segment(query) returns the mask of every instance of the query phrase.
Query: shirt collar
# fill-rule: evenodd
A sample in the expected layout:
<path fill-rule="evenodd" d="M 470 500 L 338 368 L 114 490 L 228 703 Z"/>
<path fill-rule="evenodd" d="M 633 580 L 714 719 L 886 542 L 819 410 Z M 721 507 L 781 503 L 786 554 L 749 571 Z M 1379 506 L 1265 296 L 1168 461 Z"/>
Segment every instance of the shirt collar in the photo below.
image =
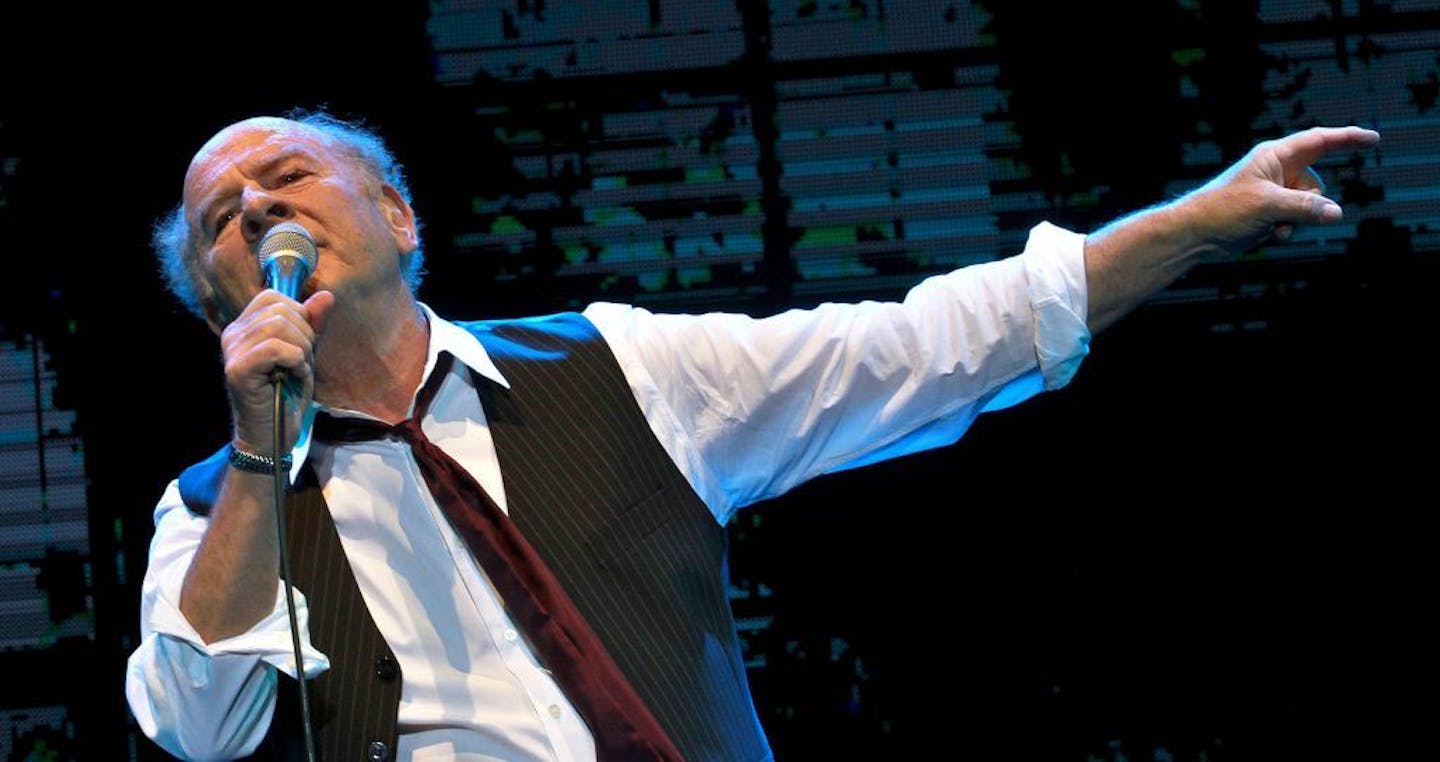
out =
<path fill-rule="evenodd" d="M 469 331 L 439 317 L 427 305 L 419 303 L 430 325 L 430 342 L 426 360 L 425 377 L 429 376 L 441 351 L 449 352 L 461 363 L 488 379 L 505 388 L 511 387 L 477 338 Z"/>
<path fill-rule="evenodd" d="M 476 337 L 470 332 L 440 317 L 424 303 L 418 303 L 427 320 L 429 328 L 429 343 L 421 385 L 427 379 L 435 367 L 440 352 L 449 352 L 460 363 L 489 380 L 507 389 L 510 385 Z M 312 401 L 303 419 L 301 433 L 292 451 L 293 463 L 290 476 L 292 484 L 310 451 L 312 425 L 316 414 L 322 409 L 321 405 Z"/>

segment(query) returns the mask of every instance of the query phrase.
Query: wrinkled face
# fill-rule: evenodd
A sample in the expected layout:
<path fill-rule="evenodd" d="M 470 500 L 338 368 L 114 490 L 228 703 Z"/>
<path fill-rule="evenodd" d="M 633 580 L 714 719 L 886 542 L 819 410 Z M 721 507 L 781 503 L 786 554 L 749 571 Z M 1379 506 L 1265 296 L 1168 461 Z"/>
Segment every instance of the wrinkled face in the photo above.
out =
<path fill-rule="evenodd" d="M 417 246 L 412 211 L 395 190 L 370 174 L 317 129 L 285 120 L 267 118 L 244 121 L 218 133 L 197 153 L 186 175 L 183 197 L 191 249 L 195 254 L 207 318 L 216 330 L 237 316 L 263 286 L 256 254 L 264 233 L 279 222 L 296 222 L 312 233 L 319 255 L 317 266 L 305 288 L 307 294 L 320 289 L 334 290 L 340 299 L 389 288 L 407 289 L 400 272 L 399 257 Z"/>

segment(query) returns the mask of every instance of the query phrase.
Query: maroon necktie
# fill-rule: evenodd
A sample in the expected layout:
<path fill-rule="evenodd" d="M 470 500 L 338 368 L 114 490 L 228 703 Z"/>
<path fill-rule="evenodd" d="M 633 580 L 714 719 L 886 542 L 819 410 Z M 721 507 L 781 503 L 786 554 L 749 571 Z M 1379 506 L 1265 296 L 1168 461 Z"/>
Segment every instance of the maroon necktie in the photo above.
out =
<path fill-rule="evenodd" d="M 321 442 L 352 443 L 391 436 L 407 441 L 430 493 L 497 589 L 504 603 L 536 649 L 542 662 L 591 729 L 600 762 L 683 759 L 540 556 L 474 478 L 423 434 L 419 423 L 451 368 L 453 356 L 442 352 L 416 400 L 414 416 L 397 424 L 319 414 L 314 423 L 314 437 Z"/>

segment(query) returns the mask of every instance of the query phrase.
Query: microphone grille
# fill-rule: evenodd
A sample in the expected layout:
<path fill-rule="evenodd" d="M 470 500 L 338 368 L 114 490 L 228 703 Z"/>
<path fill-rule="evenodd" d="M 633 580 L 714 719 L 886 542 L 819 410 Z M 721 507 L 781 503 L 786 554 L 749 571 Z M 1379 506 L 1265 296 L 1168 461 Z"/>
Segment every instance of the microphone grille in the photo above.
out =
<path fill-rule="evenodd" d="M 308 270 L 313 272 L 318 259 L 318 253 L 312 237 L 303 226 L 292 222 L 282 222 L 270 228 L 261 239 L 258 251 L 259 264 L 263 267 L 269 259 L 283 252 L 289 251 L 302 258 Z"/>

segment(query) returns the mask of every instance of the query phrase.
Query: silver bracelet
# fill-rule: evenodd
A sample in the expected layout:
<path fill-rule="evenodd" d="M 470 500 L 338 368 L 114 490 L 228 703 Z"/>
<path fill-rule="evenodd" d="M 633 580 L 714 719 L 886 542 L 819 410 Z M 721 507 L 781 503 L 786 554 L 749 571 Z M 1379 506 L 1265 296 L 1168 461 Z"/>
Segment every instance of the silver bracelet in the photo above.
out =
<path fill-rule="evenodd" d="M 272 458 L 242 450 L 231 445 L 228 463 L 236 469 L 247 472 L 261 474 L 274 474 L 276 470 L 276 461 Z M 291 469 L 293 462 L 293 456 L 287 453 L 279 461 L 279 465 L 286 473 Z"/>

